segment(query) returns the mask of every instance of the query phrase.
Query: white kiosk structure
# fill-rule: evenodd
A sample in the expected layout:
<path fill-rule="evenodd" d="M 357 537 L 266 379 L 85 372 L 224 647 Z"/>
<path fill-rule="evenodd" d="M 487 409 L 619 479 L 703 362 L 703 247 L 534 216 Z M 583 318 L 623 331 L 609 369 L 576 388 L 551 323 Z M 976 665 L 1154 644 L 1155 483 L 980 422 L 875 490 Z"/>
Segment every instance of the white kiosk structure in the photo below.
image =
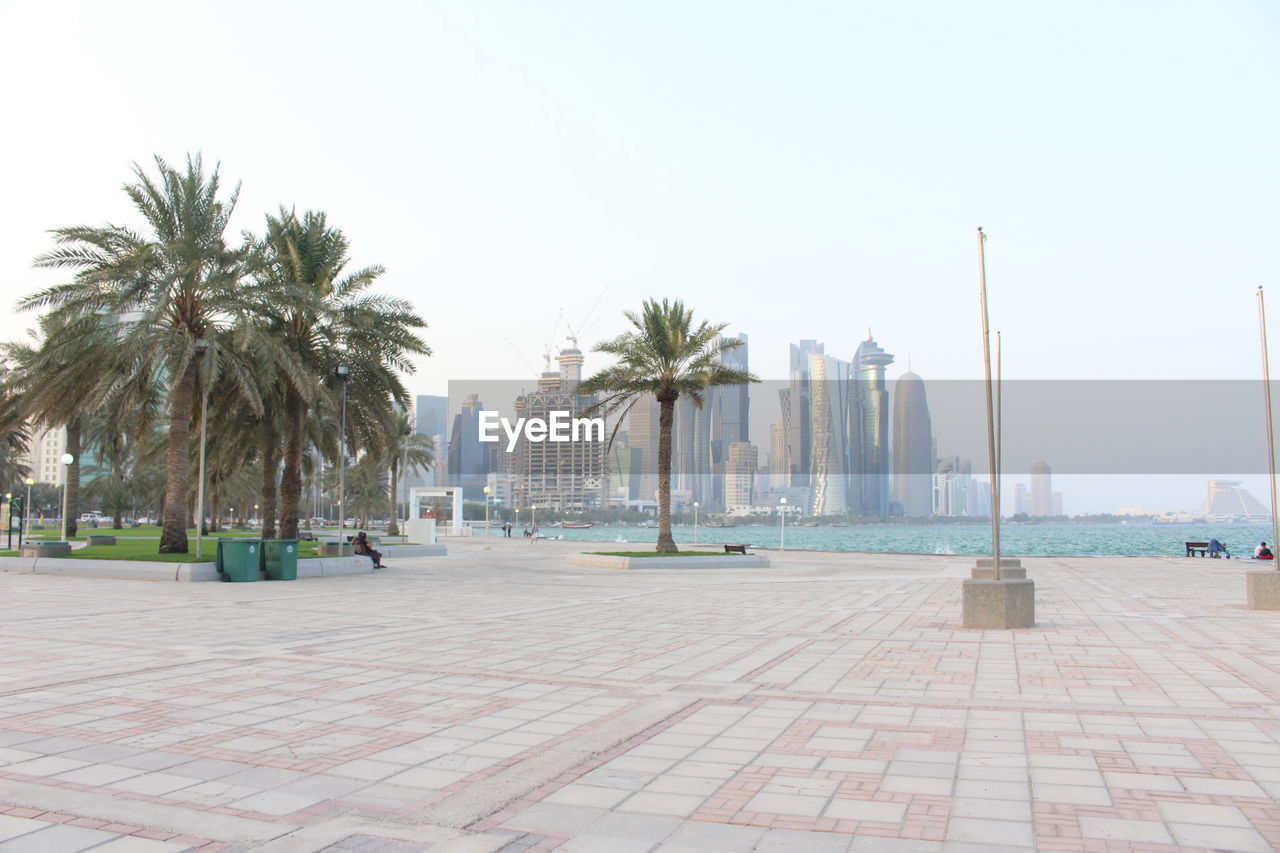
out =
<path fill-rule="evenodd" d="M 445 497 L 450 498 L 452 505 L 452 518 L 449 524 L 449 530 L 443 535 L 460 536 L 466 535 L 466 529 L 463 524 L 463 487 L 412 487 L 409 491 L 409 517 L 405 525 L 406 533 L 409 539 L 420 544 L 436 544 L 437 530 L 437 519 L 431 515 L 431 506 L 422 499 Z"/>

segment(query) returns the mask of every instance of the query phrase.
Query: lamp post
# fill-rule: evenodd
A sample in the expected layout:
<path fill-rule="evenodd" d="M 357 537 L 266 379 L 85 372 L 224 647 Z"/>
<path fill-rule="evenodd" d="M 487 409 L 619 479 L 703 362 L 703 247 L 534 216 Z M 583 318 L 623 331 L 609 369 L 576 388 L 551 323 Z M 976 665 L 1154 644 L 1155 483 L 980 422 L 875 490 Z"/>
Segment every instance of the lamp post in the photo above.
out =
<path fill-rule="evenodd" d="M 254 508 L 254 519 L 259 519 L 260 514 L 259 511 L 259 505 L 255 503 Z"/>
<path fill-rule="evenodd" d="M 536 527 L 536 505 L 531 505 L 531 530 Z"/>
<path fill-rule="evenodd" d="M 29 535 L 30 526 L 29 521 L 31 510 L 31 491 L 32 487 L 35 483 L 34 479 L 29 477 L 25 480 L 27 488 L 26 499 L 24 506 L 23 529 L 19 536 L 20 547 L 23 540 L 23 535 Z"/>
<path fill-rule="evenodd" d="M 698 518 L 699 502 L 693 502 L 694 512 L 694 521 L 693 544 L 698 544 Z"/>
<path fill-rule="evenodd" d="M 208 383 L 202 381 L 201 427 L 198 472 L 197 506 L 195 526 L 196 530 L 196 555 L 198 560 L 202 555 L 202 538 L 204 527 L 204 498 L 206 457 Z M 194 347 L 197 359 L 202 359 L 209 349 L 209 341 L 202 338 L 195 341 Z"/>
<path fill-rule="evenodd" d="M 785 550 L 785 520 L 786 506 L 788 502 L 784 495 L 780 500 L 780 550 Z"/>
<path fill-rule="evenodd" d="M 12 493 L 6 493 L 5 498 L 9 506 L 8 540 L 8 549 L 12 551 L 12 516 L 13 512 L 12 501 Z M 21 543 L 21 534 L 20 536 L 20 545 Z"/>
<path fill-rule="evenodd" d="M 345 530 L 345 500 L 346 422 L 347 386 L 349 378 L 349 366 L 340 363 L 335 369 L 335 374 L 342 387 L 339 447 L 338 528 L 339 555 L 345 554 L 342 547 Z"/>
<path fill-rule="evenodd" d="M 485 504 L 485 543 L 484 550 L 491 550 L 491 546 L 489 542 L 490 530 L 490 495 L 491 491 L 490 487 L 486 485 L 483 489 Z"/>
<path fill-rule="evenodd" d="M 62 512 L 61 539 L 67 542 L 67 536 L 68 522 L 67 515 L 69 506 L 68 501 L 69 467 L 75 460 L 74 456 L 69 453 L 64 453 L 61 458 L 61 461 L 64 466 L 64 482 L 62 506 Z"/>
<path fill-rule="evenodd" d="M 402 487 L 405 510 L 405 524 L 400 527 L 401 532 L 402 544 L 407 544 L 407 521 L 410 515 L 409 500 L 409 491 L 407 467 L 407 462 L 409 437 L 415 433 L 413 427 L 405 425 L 401 430 L 401 434 L 404 440 L 401 468 Z"/>

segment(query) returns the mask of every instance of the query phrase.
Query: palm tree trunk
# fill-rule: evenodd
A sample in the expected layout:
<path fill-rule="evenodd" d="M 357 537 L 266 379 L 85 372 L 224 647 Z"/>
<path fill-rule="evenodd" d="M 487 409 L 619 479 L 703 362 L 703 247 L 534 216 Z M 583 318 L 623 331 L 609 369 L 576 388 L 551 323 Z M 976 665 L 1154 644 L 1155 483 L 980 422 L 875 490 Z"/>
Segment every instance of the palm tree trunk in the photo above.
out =
<path fill-rule="evenodd" d="M 388 524 L 386 536 L 399 536 L 398 517 L 398 459 L 393 459 L 390 468 L 390 494 Z"/>
<path fill-rule="evenodd" d="M 190 474 L 190 438 L 192 422 L 196 369 L 196 359 L 190 359 L 174 388 L 170 408 L 169 438 L 167 452 L 166 497 L 159 553 L 188 553 L 188 539 L 186 531 L 188 521 L 186 508 Z"/>
<path fill-rule="evenodd" d="M 66 478 L 66 528 L 68 538 L 75 537 L 78 529 L 82 436 L 81 416 L 77 415 L 66 424 L 66 452 L 73 457 L 72 463 L 66 467 L 64 474 Z"/>
<path fill-rule="evenodd" d="M 279 465 L 279 444 L 274 419 L 267 415 L 262 422 L 262 479 L 260 501 L 260 511 L 263 525 L 262 533 L 263 539 L 272 539 L 276 537 L 277 491 L 277 476 Z"/>
<path fill-rule="evenodd" d="M 658 458 L 658 494 L 659 530 L 656 551 L 660 553 L 676 553 L 678 549 L 672 536 L 671 515 L 671 468 L 674 407 L 678 395 L 672 394 L 662 394 L 657 397 L 660 408 Z"/>
<path fill-rule="evenodd" d="M 280 484 L 280 537 L 287 539 L 296 539 L 298 535 L 298 511 L 302 485 L 301 473 L 305 427 L 305 409 L 302 401 L 294 391 L 286 391 L 285 420 L 286 437 L 283 455 L 283 468 Z"/>

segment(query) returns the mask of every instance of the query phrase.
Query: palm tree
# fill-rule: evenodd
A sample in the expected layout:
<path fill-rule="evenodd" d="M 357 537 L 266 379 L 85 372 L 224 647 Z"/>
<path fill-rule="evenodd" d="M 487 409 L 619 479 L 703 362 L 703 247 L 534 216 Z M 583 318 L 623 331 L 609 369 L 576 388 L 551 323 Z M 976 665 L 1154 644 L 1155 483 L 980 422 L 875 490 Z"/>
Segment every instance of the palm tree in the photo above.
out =
<path fill-rule="evenodd" d="M 348 440 L 343 446 L 378 450 L 393 399 L 406 404 L 408 397 L 397 372 L 412 372 L 411 355 L 430 355 L 430 350 L 415 332 L 426 325 L 407 301 L 363 293 L 384 271 L 377 265 L 347 273 L 349 242 L 340 230 L 328 226 L 323 212 L 306 212 L 301 218 L 283 208 L 277 216 L 268 216 L 265 236 L 254 245 L 255 277 L 269 291 L 289 294 L 262 308 L 270 319 L 269 327 L 302 370 L 281 374 L 284 386 L 282 419 L 285 436 L 280 491 L 280 537 L 296 539 L 302 483 L 302 464 L 312 411 L 319 409 L 333 411 L 340 389 L 334 370 L 341 364 L 349 369 Z"/>
<path fill-rule="evenodd" d="M 187 553 L 187 497 L 190 481 L 191 434 L 198 370 L 208 377 L 227 374 L 251 410 L 262 411 L 247 368 L 230 348 L 218 346 L 238 317 L 251 310 L 256 293 L 242 279 L 242 251 L 229 245 L 224 235 L 238 195 L 238 188 L 222 199 L 217 167 L 207 177 L 199 154 L 188 157 L 183 171 L 156 157 L 154 178 L 134 163 L 134 181 L 123 188 L 146 225 L 146 234 L 119 225 L 66 227 L 52 231 L 57 247 L 35 259 L 38 267 L 76 270 L 73 281 L 38 292 L 21 303 L 24 308 L 52 308 L 73 317 L 114 317 L 120 358 L 136 374 L 160 375 L 167 390 L 168 439 L 161 553 Z M 206 347 L 213 358 L 199 359 Z"/>
<path fill-rule="evenodd" d="M 399 535 L 398 518 L 399 477 L 408 477 L 415 471 L 429 469 L 434 462 L 433 445 L 430 437 L 416 432 L 411 417 L 404 411 L 398 413 L 388 426 L 386 435 L 385 456 L 390 472 L 390 497 L 387 536 Z"/>
<path fill-rule="evenodd" d="M 727 324 L 711 325 L 704 321 L 694 327 L 693 312 L 680 301 L 646 300 L 640 312 L 624 312 L 633 329 L 598 345 L 595 350 L 617 356 L 618 362 L 588 378 L 579 387 L 579 393 L 604 395 L 590 410 L 607 416 L 620 411 L 624 413 L 640 399 L 652 394 L 659 403 L 658 488 L 659 508 L 659 532 L 656 550 L 660 553 L 678 552 L 672 536 L 670 508 L 672 433 L 675 405 L 681 395 L 689 396 L 699 408 L 705 388 L 760 381 L 747 371 L 724 365 L 722 355 L 741 344 L 740 340 L 720 337 Z"/>
<path fill-rule="evenodd" d="M 18 343 L 7 346 L 7 356 L 13 365 L 8 384 L 18 393 L 13 403 L 22 417 L 46 428 L 63 428 L 65 432 L 65 449 L 73 461 L 64 470 L 65 490 L 66 535 L 71 538 L 77 535 L 81 477 L 82 447 L 88 414 L 103 402 L 113 386 L 120 352 L 112 346 L 114 339 L 111 321 L 98 314 L 76 315 L 65 312 L 52 312 L 39 318 L 39 331 L 32 333 L 34 343 Z"/>

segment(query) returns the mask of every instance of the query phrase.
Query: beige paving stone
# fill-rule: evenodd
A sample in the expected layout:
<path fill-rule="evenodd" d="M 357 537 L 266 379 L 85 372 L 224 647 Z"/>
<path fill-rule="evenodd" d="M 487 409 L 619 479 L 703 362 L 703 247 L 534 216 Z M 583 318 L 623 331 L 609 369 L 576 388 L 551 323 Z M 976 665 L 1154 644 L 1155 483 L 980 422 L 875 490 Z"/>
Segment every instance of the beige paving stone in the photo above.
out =
<path fill-rule="evenodd" d="M 1128 820 L 1094 817 L 1080 817 L 1079 822 L 1082 835 L 1086 838 L 1091 838 L 1140 843 L 1169 844 L 1173 843 L 1173 839 L 1167 827 L 1162 822 L 1152 821 Z"/>

